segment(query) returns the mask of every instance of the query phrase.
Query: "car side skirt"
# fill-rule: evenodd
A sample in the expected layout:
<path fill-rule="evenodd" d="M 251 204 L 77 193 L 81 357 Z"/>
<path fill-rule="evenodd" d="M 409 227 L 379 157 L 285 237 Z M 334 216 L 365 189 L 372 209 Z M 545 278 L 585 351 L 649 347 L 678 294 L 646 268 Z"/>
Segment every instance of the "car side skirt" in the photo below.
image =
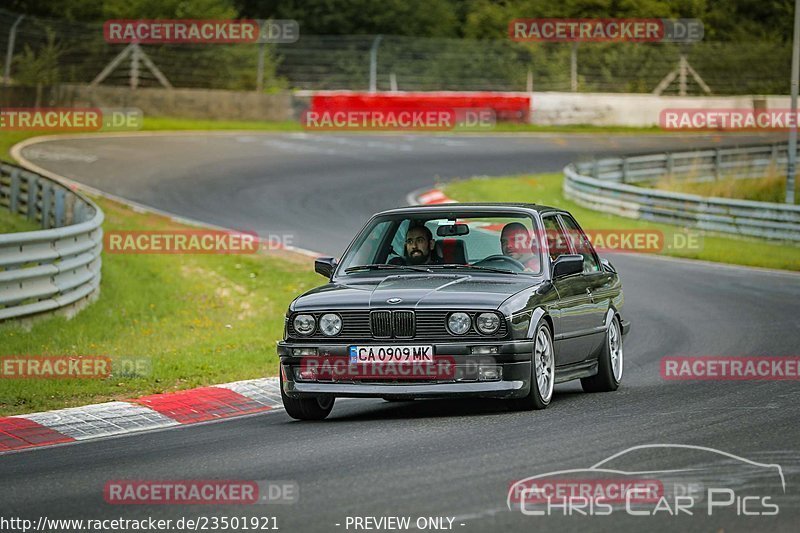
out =
<path fill-rule="evenodd" d="M 556 367 L 555 374 L 555 383 L 561 383 L 581 378 L 589 377 L 598 374 L 598 359 L 592 359 L 573 364 Z"/>

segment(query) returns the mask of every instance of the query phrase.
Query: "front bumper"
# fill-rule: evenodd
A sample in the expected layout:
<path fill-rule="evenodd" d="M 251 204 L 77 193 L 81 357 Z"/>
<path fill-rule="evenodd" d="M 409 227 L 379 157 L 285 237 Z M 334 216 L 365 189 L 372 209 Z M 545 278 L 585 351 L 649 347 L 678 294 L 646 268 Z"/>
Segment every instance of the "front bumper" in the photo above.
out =
<path fill-rule="evenodd" d="M 530 341 L 506 341 L 502 342 L 450 343 L 418 343 L 433 346 L 435 357 L 446 357 L 454 363 L 452 375 L 428 377 L 424 379 L 388 377 L 378 379 L 362 377 L 355 379 L 339 376 L 331 379 L 305 380 L 296 379 L 295 369 L 303 367 L 304 361 L 313 358 L 345 358 L 349 353 L 350 344 L 278 343 L 278 354 L 280 358 L 284 391 L 286 395 L 297 398 L 329 394 L 338 397 L 370 397 L 399 399 L 408 398 L 450 398 L 467 397 L 506 398 L 525 397 L 529 392 L 531 372 L 531 355 L 534 344 Z M 482 380 L 478 378 L 477 368 L 483 365 L 498 367 L 502 374 L 498 379 Z M 497 354 L 472 354 L 471 349 L 476 346 L 497 346 Z M 293 349 L 316 348 L 318 356 L 302 356 L 293 354 Z M 369 342 L 360 344 L 393 346 L 392 343 Z"/>
<path fill-rule="evenodd" d="M 298 382 L 287 380 L 284 385 L 286 394 L 293 397 L 314 396 L 322 394 L 331 394 L 338 397 L 371 397 L 401 399 L 406 398 L 444 398 L 467 397 L 502 398 L 518 397 L 526 395 L 529 385 L 527 381 L 519 380 L 505 380 L 486 382 L 417 383 L 409 384 L 398 383 L 382 384 L 372 382 L 364 383 L 354 383 Z M 529 372 L 531 363 L 527 363 L 527 367 Z"/>

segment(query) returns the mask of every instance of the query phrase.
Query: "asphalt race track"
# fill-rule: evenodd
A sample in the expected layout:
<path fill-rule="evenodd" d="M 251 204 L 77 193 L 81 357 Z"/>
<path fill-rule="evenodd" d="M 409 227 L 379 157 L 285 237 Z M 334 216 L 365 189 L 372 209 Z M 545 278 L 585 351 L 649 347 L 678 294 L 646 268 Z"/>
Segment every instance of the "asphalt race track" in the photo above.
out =
<path fill-rule="evenodd" d="M 0 506 L 5 516 L 80 518 L 216 516 L 275 516 L 282 531 L 346 531 L 347 516 L 451 517 L 455 531 L 532 531 L 549 527 L 568 530 L 796 531 L 800 510 L 800 388 L 797 381 L 699 382 L 662 380 L 659 360 L 668 355 L 798 356 L 800 349 L 800 276 L 645 256 L 619 255 L 610 258 L 621 273 L 632 331 L 626 340 L 624 385 L 615 393 L 585 395 L 578 384 L 558 385 L 552 405 L 543 412 L 509 412 L 501 402 L 340 400 L 328 420 L 318 423 L 295 422 L 282 412 L 0 456 Z M 598 137 L 563 135 L 484 136 L 336 135 L 232 133 L 183 136 L 127 137 L 45 142 L 25 148 L 24 156 L 40 166 L 105 191 L 184 216 L 261 234 L 291 233 L 297 246 L 338 255 L 371 213 L 405 203 L 407 193 L 449 178 L 559 170 L 566 162 L 594 154 L 644 153 L 666 148 L 752 142 L 760 138 L 664 137 Z M 703 508 L 688 516 L 633 517 L 620 512 L 609 516 L 530 517 L 506 508 L 508 485 L 527 476 L 565 469 L 585 468 L 637 444 L 688 444 L 714 448 L 757 462 L 781 465 L 787 490 L 775 500 L 781 508 L 776 516 L 741 517 L 734 506 L 708 516 Z M 115 506 L 103 502 L 103 484 L 118 479 L 212 479 L 295 480 L 300 486 L 300 501 L 293 505 L 235 507 Z M 765 477 L 743 477 L 735 464 L 729 464 L 720 483 L 740 490 L 764 487 L 775 481 Z M 624 466 L 637 473 L 670 463 L 671 451 L 634 458 Z"/>

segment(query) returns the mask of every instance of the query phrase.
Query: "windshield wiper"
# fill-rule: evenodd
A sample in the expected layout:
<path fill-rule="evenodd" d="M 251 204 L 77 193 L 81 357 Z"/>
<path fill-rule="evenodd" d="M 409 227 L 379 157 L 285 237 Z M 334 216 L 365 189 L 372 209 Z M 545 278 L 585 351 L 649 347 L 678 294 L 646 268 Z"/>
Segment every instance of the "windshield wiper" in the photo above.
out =
<path fill-rule="evenodd" d="M 500 273 L 517 275 L 519 273 L 517 272 L 498 268 L 482 266 L 466 264 L 438 264 L 436 265 L 429 265 L 430 268 L 435 268 L 474 269 L 485 271 Z"/>
<path fill-rule="evenodd" d="M 429 273 L 432 272 L 429 268 L 421 266 L 398 265 L 386 264 L 369 264 L 365 265 L 361 265 L 350 267 L 345 269 L 345 273 L 349 273 L 361 270 L 374 270 L 391 269 L 410 270 Z"/>

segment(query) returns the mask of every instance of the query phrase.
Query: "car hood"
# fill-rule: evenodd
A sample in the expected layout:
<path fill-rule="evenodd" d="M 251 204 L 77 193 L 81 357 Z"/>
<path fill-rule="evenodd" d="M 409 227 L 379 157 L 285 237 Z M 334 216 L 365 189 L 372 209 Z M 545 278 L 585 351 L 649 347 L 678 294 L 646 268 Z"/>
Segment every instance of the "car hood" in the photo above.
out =
<path fill-rule="evenodd" d="M 383 308 L 395 306 L 401 308 L 496 308 L 512 295 L 522 290 L 539 284 L 542 279 L 530 276 L 479 276 L 463 274 L 440 274 L 405 274 L 328 284 L 310 291 L 297 298 L 291 306 L 291 311 L 302 311 L 328 309 L 364 309 Z M 400 302 L 393 304 L 386 302 L 391 298 L 401 298 Z"/>

